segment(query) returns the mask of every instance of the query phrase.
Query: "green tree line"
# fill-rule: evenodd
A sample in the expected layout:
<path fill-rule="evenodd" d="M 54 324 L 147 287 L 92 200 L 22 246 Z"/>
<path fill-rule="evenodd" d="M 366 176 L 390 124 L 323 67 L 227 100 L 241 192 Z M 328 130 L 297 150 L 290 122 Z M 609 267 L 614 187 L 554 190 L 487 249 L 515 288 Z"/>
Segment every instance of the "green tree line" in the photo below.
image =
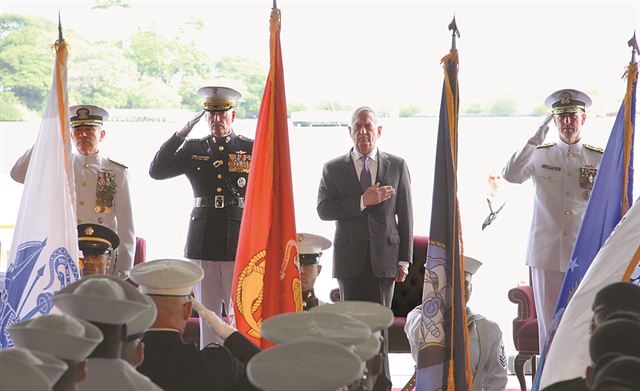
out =
<path fill-rule="evenodd" d="M 64 34 L 69 48 L 68 71 L 68 93 L 70 103 L 89 103 L 111 108 L 182 108 L 196 111 L 201 108 L 201 100 L 195 91 L 208 81 L 215 79 L 232 79 L 243 85 L 243 99 L 238 103 L 237 111 L 240 118 L 252 118 L 257 116 L 266 79 L 266 72 L 256 63 L 241 57 L 222 57 L 214 61 L 183 33 L 177 37 L 165 37 L 154 31 L 139 31 L 120 41 L 88 41 L 70 29 L 65 29 Z M 39 114 L 44 110 L 53 72 L 53 42 L 57 37 L 57 27 L 55 23 L 46 19 L 14 14 L 1 14 L 0 19 L 0 121 L 11 121 L 22 120 L 31 113 Z M 191 20 L 183 29 L 200 29 L 202 24 Z"/>

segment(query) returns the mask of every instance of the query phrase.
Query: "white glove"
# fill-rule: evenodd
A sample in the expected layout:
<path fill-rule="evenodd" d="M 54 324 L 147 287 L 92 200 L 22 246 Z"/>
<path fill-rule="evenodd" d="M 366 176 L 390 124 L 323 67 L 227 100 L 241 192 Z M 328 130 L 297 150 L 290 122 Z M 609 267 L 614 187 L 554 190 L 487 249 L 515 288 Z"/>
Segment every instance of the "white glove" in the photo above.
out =
<path fill-rule="evenodd" d="M 177 136 L 182 139 L 185 139 L 187 136 L 191 131 L 195 125 L 196 124 L 200 121 L 201 117 L 204 115 L 205 111 L 204 110 L 200 112 L 192 119 L 193 120 L 188 121 L 184 127 L 179 131 L 177 132 Z"/>
<path fill-rule="evenodd" d="M 200 317 L 206 321 L 209 326 L 214 332 L 219 337 L 224 341 L 234 332 L 237 330 L 226 323 L 214 312 L 208 309 L 198 301 L 192 298 L 193 307 L 198 313 Z"/>
<path fill-rule="evenodd" d="M 549 129 L 548 125 L 552 118 L 553 118 L 553 114 L 550 114 L 550 115 L 546 117 L 544 121 L 540 126 L 536 132 L 529 140 L 529 144 L 535 145 L 539 145 L 543 143 L 544 140 Z"/>

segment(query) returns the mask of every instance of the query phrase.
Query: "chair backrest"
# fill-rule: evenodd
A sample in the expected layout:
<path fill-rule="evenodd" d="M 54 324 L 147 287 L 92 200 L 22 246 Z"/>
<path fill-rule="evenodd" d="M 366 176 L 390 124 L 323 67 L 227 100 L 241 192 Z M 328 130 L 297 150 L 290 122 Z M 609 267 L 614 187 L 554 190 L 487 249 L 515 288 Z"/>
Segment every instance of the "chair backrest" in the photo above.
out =
<path fill-rule="evenodd" d="M 136 242 L 134 260 L 134 265 L 141 263 L 146 261 L 146 241 L 145 239 L 140 237 L 136 237 Z"/>
<path fill-rule="evenodd" d="M 396 283 L 394 290 L 394 294 L 391 308 L 394 312 L 394 316 L 399 317 L 406 317 L 409 312 L 422 302 L 422 292 L 424 279 L 426 255 L 427 248 L 429 241 L 428 237 L 424 236 L 414 236 L 413 249 L 413 261 L 409 269 L 409 273 L 406 279 L 403 283 Z"/>

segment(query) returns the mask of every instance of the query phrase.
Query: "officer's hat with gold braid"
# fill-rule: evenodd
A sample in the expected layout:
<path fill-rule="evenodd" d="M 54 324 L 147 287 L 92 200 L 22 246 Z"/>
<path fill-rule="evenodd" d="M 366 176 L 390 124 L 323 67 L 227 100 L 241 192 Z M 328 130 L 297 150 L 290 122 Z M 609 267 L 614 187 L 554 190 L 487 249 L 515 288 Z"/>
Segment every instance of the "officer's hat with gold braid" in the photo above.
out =
<path fill-rule="evenodd" d="M 203 107 L 205 111 L 214 112 L 223 112 L 235 107 L 237 100 L 241 97 L 241 93 L 232 88 L 219 86 L 207 86 L 199 89 L 197 92 L 199 96 L 204 98 Z"/>
<path fill-rule="evenodd" d="M 109 116 L 108 112 L 104 109 L 98 106 L 92 105 L 77 105 L 69 108 L 70 116 L 70 126 L 73 128 L 81 126 L 102 126 L 103 122 L 107 120 Z"/>
<path fill-rule="evenodd" d="M 85 255 L 97 255 L 112 251 L 118 247 L 120 242 L 118 235 L 112 230 L 105 226 L 98 224 L 88 223 L 90 224 L 82 224 L 78 225 L 78 232 L 79 248 L 83 253 Z"/>
<path fill-rule="evenodd" d="M 545 105 L 551 108 L 552 113 L 557 115 L 567 113 L 575 113 L 580 111 L 584 112 L 586 108 L 591 106 L 592 101 L 586 93 L 573 89 L 562 89 L 551 94 L 545 101 Z"/>

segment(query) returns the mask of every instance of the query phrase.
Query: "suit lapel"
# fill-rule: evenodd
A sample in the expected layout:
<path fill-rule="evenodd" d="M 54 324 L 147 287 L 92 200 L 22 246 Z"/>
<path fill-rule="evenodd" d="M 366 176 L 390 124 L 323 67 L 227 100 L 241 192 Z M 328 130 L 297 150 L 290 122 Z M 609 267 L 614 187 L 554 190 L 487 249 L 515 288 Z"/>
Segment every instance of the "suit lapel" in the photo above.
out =
<path fill-rule="evenodd" d="M 361 190 L 360 181 L 359 181 L 353 160 L 351 155 L 352 151 L 351 149 L 344 157 L 342 161 L 344 165 L 344 172 L 348 173 L 346 179 L 345 187 L 346 186 L 351 189 L 354 193 L 356 188 L 360 192 Z"/>
<path fill-rule="evenodd" d="M 378 150 L 378 166 L 376 178 L 376 182 L 380 183 L 381 186 L 387 184 L 386 177 L 390 163 L 390 162 L 385 152 Z"/>

